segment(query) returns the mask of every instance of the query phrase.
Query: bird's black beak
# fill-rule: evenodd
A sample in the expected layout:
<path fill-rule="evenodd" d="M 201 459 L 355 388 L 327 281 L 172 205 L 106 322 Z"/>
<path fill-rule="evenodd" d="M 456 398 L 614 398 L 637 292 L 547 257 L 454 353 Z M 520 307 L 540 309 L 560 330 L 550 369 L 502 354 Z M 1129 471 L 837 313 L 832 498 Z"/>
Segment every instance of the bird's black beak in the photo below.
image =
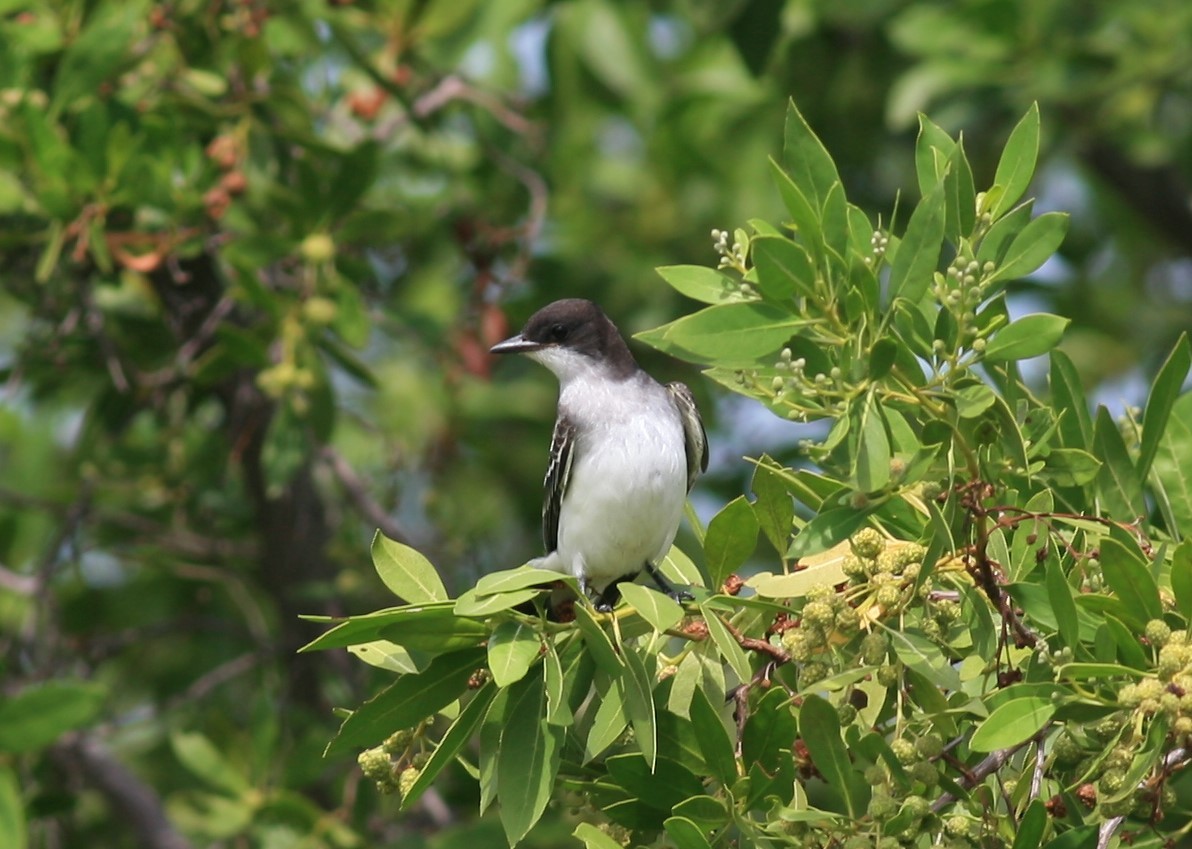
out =
<path fill-rule="evenodd" d="M 491 353 L 499 354 L 518 353 L 526 353 L 536 351 L 544 347 L 540 344 L 532 341 L 525 338 L 522 334 L 518 334 L 493 346 L 490 350 Z"/>

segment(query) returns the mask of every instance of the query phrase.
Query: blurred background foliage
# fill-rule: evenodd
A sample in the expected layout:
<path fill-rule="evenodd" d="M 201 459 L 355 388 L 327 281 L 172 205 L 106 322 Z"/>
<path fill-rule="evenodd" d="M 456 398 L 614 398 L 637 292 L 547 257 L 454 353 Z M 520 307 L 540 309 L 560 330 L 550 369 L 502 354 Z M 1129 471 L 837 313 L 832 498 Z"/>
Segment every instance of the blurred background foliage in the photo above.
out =
<path fill-rule="evenodd" d="M 555 391 L 548 374 L 511 364 L 494 377 L 486 349 L 543 303 L 564 295 L 595 298 L 630 334 L 691 310 L 651 270 L 657 265 L 711 261 L 710 230 L 781 215 L 766 159 L 779 151 L 786 98 L 792 96 L 837 161 L 851 199 L 888 217 L 900 190 L 913 191 L 916 112 L 926 111 L 949 132 L 961 131 L 980 184 L 988 182 L 1010 127 L 1036 99 L 1044 119 L 1038 208 L 1070 210 L 1073 226 L 1059 257 L 1021 286 L 1016 303 L 1073 317 L 1066 347 L 1100 400 L 1129 404 L 1192 313 L 1192 6 L 1183 0 L 1091 4 L 1077 0 L 688 0 L 684 2 L 417 0 L 387 2 L 222 0 L 0 0 L 0 826 L 22 846 L 446 846 L 500 832 L 450 785 L 401 820 L 362 783 L 352 760 L 321 760 L 335 705 L 354 704 L 371 689 L 358 664 L 292 652 L 317 632 L 298 613 L 357 613 L 386 603 L 365 551 L 375 526 L 424 550 L 460 591 L 482 574 L 537 554 L 537 508 Z M 715 463 L 700 496 L 711 506 L 742 490 L 745 453 L 794 458 L 798 425 L 760 430 L 744 401 L 722 401 L 678 364 L 638 351 L 658 377 L 692 381 L 714 426 Z M 541 846 L 563 840 L 548 826 L 534 835 Z"/>

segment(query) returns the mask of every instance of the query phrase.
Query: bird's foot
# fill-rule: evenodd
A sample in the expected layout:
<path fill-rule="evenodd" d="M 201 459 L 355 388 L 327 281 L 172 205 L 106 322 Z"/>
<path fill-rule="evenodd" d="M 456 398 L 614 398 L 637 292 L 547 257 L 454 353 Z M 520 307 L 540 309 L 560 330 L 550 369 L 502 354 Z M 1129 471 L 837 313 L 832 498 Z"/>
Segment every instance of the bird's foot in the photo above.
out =
<path fill-rule="evenodd" d="M 652 562 L 646 560 L 644 567 L 658 588 L 666 595 L 677 602 L 681 603 L 694 600 L 694 596 L 686 590 L 674 586 Z"/>

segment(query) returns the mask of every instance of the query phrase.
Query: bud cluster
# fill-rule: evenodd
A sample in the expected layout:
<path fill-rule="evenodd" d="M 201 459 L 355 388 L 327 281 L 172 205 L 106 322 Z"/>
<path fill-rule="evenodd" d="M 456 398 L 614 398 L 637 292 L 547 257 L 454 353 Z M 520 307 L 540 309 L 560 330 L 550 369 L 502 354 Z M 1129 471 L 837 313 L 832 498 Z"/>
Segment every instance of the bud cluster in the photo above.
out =
<path fill-rule="evenodd" d="M 842 569 L 853 585 L 868 585 L 874 590 L 874 602 L 886 611 L 898 608 L 910 601 L 913 583 L 917 578 L 922 568 L 922 559 L 927 554 L 923 546 L 913 543 L 888 541 L 872 528 L 866 528 L 857 532 L 850 540 L 852 553 L 844 558 Z"/>
<path fill-rule="evenodd" d="M 834 637 L 837 641 L 848 638 L 859 630 L 860 620 L 856 609 L 851 606 L 845 596 L 834 591 L 830 586 L 814 587 L 808 594 L 798 624 L 784 629 L 781 636 L 781 644 L 800 665 L 800 681 L 803 686 L 822 679 L 831 673 L 829 649 Z"/>
<path fill-rule="evenodd" d="M 410 792 L 428 758 L 425 753 L 412 751 L 418 739 L 418 729 L 404 729 L 389 736 L 381 745 L 364 750 L 357 756 L 358 764 L 364 776 L 374 782 L 379 793 L 386 795 L 396 794 L 401 798 Z"/>
<path fill-rule="evenodd" d="M 933 293 L 938 302 L 955 317 L 961 345 L 966 345 L 976 352 L 984 351 L 986 342 L 976 325 L 975 311 L 988 295 L 992 277 L 997 265 L 991 261 L 981 263 L 960 253 L 951 263 L 944 274 L 936 273 L 934 277 Z M 932 345 L 937 354 L 945 353 L 946 344 L 938 338 Z"/>
<path fill-rule="evenodd" d="M 723 269 L 730 268 L 744 275 L 748 270 L 747 262 L 748 244 L 747 238 L 741 238 L 745 235 L 741 230 L 731 235 L 727 230 L 713 229 L 711 233 L 714 249 L 720 257 L 718 268 Z M 743 293 L 747 286 L 750 294 L 755 294 L 749 284 L 742 283 Z M 734 239 L 730 246 L 729 240 L 730 234 Z"/>

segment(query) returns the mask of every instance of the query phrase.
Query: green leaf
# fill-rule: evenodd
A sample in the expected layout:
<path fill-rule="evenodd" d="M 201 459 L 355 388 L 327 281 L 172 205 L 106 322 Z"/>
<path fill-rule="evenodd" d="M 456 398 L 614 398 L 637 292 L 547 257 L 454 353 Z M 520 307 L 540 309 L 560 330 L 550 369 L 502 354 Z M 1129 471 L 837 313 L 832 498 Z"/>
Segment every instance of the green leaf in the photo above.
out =
<path fill-rule="evenodd" d="M 1127 623 L 1141 629 L 1148 620 L 1162 618 L 1162 604 L 1157 584 L 1146 562 L 1138 551 L 1128 548 L 1116 539 L 1111 537 L 1101 540 L 1100 550 L 1102 570 L 1105 581 L 1122 602 L 1129 617 Z"/>
<path fill-rule="evenodd" d="M 667 710 L 676 715 L 686 719 L 690 717 L 690 707 L 693 697 L 702 675 L 702 667 L 695 653 L 686 653 L 671 678 L 671 686 L 667 696 Z"/>
<path fill-rule="evenodd" d="M 487 574 L 478 581 L 474 590 L 477 596 L 482 596 L 516 591 L 532 587 L 547 587 L 559 581 L 569 581 L 574 586 L 574 579 L 555 571 L 524 566 Z"/>
<path fill-rule="evenodd" d="M 1153 462 L 1151 478 L 1162 497 L 1168 523 L 1173 526 L 1168 529 L 1173 535 L 1192 536 L 1192 393 L 1187 393 L 1178 399 L 1174 406 L 1166 428 L 1160 439 L 1160 445 Z"/>
<path fill-rule="evenodd" d="M 1079 625 L 1077 617 L 1077 609 L 1071 591 L 1059 562 L 1050 557 L 1046 565 L 1045 581 L 1048 594 L 1058 624 L 1060 636 L 1065 646 L 1075 649 L 1079 642 Z"/>
<path fill-rule="evenodd" d="M 401 810 L 409 810 L 432 784 L 437 777 L 471 741 L 498 692 L 498 688 L 491 680 L 478 689 L 441 739 L 434 751 L 419 772 L 417 779 L 406 792 L 401 801 Z"/>
<path fill-rule="evenodd" d="M 690 702 L 690 718 L 696 733 L 696 738 L 705 762 L 711 775 L 725 787 L 731 787 L 738 775 L 733 742 L 717 710 L 713 705 L 704 689 L 697 688 Z"/>
<path fill-rule="evenodd" d="M 448 600 L 448 595 L 433 565 L 415 549 L 387 538 L 378 530 L 373 539 L 371 550 L 375 569 L 387 588 L 397 596 L 412 604 Z"/>
<path fill-rule="evenodd" d="M 708 628 L 711 637 L 721 655 L 736 674 L 741 682 L 747 682 L 751 679 L 752 673 L 748 658 L 740 645 L 732 635 L 727 626 L 722 622 L 714 611 L 701 604 L 700 608 Z"/>
<path fill-rule="evenodd" d="M 1093 428 L 1087 400 L 1078 374 L 1073 363 L 1062 351 L 1054 350 L 1050 352 L 1050 382 L 1053 406 L 1061 415 L 1058 427 L 1062 444 L 1067 448 L 1086 449 L 1092 447 Z"/>
<path fill-rule="evenodd" d="M 813 262 L 805 249 L 800 245 L 782 237 L 758 237 L 751 242 L 751 254 L 757 273 L 757 286 L 762 295 L 771 300 L 784 300 L 797 294 L 814 298 L 816 276 Z"/>
<path fill-rule="evenodd" d="M 1058 344 L 1070 320 L 1062 317 L 1044 313 L 1034 313 L 1012 322 L 1000 330 L 989 340 L 984 355 L 985 361 L 990 362 L 1025 359 L 1046 353 Z"/>
<path fill-rule="evenodd" d="M 236 797 L 245 794 L 253 785 L 225 757 L 209 738 L 198 732 L 173 731 L 170 736 L 170 745 L 175 756 L 190 773 L 200 779 L 212 788 Z"/>
<path fill-rule="evenodd" d="M 942 166 L 955 148 L 956 143 L 947 132 L 934 123 L 926 115 L 920 114 L 919 119 L 920 130 L 916 140 L 915 155 L 916 173 L 920 196 L 927 196 L 944 175 Z"/>
<path fill-rule="evenodd" d="M 0 751 L 14 753 L 30 752 L 51 744 L 66 732 L 87 726 L 97 717 L 107 697 L 107 689 L 100 684 L 69 679 L 58 679 L 32 685 L 5 697 L 0 702 Z"/>
<path fill-rule="evenodd" d="M 678 849 L 711 849 L 711 845 L 701 828 L 690 819 L 672 816 L 664 821 L 663 825 L 666 832 Z"/>
<path fill-rule="evenodd" d="M 799 733 L 805 744 L 813 762 L 827 783 L 839 793 L 844 801 L 850 817 L 856 819 L 862 815 L 868 802 L 868 789 L 861 777 L 853 767 L 841 736 L 841 728 L 836 710 L 829 702 L 817 695 L 811 694 L 805 697 L 799 712 Z"/>
<path fill-rule="evenodd" d="M 962 418 L 978 418 L 996 402 L 996 396 L 990 387 L 982 382 L 958 389 L 954 395 L 957 413 Z"/>
<path fill-rule="evenodd" d="M 764 357 L 777 358 L 777 352 L 797 329 L 810 323 L 810 319 L 796 318 L 786 310 L 770 304 L 756 301 L 711 306 L 658 328 L 637 334 L 636 338 L 664 352 L 678 355 L 693 362 L 711 365 L 752 364 Z"/>
<path fill-rule="evenodd" d="M 545 699 L 543 680 L 539 674 L 527 676 L 510 687 L 507 722 L 501 732 L 496 775 L 497 796 L 500 801 L 500 817 L 510 847 L 520 842 L 542 815 L 550 798 L 559 766 L 562 729 L 548 724 L 543 718 Z"/>
<path fill-rule="evenodd" d="M 585 747 L 585 760 L 590 760 L 600 755 L 620 738 L 628 724 L 625 708 L 623 675 L 611 676 L 600 670 L 595 677 L 596 693 L 595 701 L 596 712 L 589 730 Z"/>
<path fill-rule="evenodd" d="M 766 466 L 759 464 L 755 469 L 751 487 L 756 498 L 752 505 L 753 511 L 761 530 L 771 544 L 780 555 L 784 555 L 789 545 L 794 515 L 794 504 L 786 487 L 780 479 Z"/>
<path fill-rule="evenodd" d="M 1171 584 L 1178 610 L 1186 620 L 1192 621 L 1192 538 L 1186 538 L 1173 550 L 1170 577 Z"/>
<path fill-rule="evenodd" d="M 973 751 L 987 753 L 1013 747 L 1029 739 L 1037 733 L 1050 721 L 1056 710 L 1056 704 L 1052 699 L 1035 696 L 1028 696 L 1003 703 L 991 712 L 975 729 L 968 745 Z"/>
<path fill-rule="evenodd" d="M 1141 484 L 1118 427 L 1106 409 L 1101 405 L 1096 414 L 1093 441 L 1093 453 L 1102 463 L 1096 480 L 1097 490 L 1102 510 L 1117 520 L 1132 522 L 1145 513 Z"/>
<path fill-rule="evenodd" d="M 496 613 L 511 609 L 530 601 L 539 595 L 539 590 L 531 588 L 488 595 L 478 595 L 474 588 L 461 594 L 455 602 L 453 612 L 457 617 L 486 618 Z"/>
<path fill-rule="evenodd" d="M 857 435 L 856 460 L 853 475 L 858 489 L 862 492 L 871 493 L 880 491 L 889 483 L 891 454 L 890 444 L 880 406 L 876 400 L 876 389 L 869 394 L 859 414 L 860 420 L 853 430 Z"/>
<path fill-rule="evenodd" d="M 626 673 L 624 677 L 625 712 L 634 731 L 634 737 L 642 756 L 653 772 L 657 755 L 657 729 L 655 707 L 652 696 L 652 677 L 645 667 L 643 660 L 635 651 L 627 651 L 625 655 Z"/>
<path fill-rule="evenodd" d="M 822 257 L 824 251 L 819 209 L 818 205 L 806 195 L 779 164 L 771 159 L 772 173 L 784 205 L 791 217 L 794 230 L 813 257 Z"/>
<path fill-rule="evenodd" d="M 1048 816 L 1044 802 L 1040 799 L 1033 799 L 1030 803 L 1018 824 L 1018 828 L 1011 849 L 1036 849 L 1042 845 L 1042 840 L 1047 826 Z"/>
<path fill-rule="evenodd" d="M 1048 212 L 1033 219 L 1015 236 L 994 271 L 988 278 L 988 282 L 1018 279 L 1035 271 L 1058 250 L 1067 232 L 1069 217 L 1066 213 Z"/>
<path fill-rule="evenodd" d="M 744 296 L 740 293 L 739 284 L 726 274 L 708 267 L 691 265 L 662 266 L 654 270 L 677 291 L 694 300 L 709 304 L 717 304 L 744 300 Z"/>
<path fill-rule="evenodd" d="M 581 633 L 582 637 L 598 667 L 611 676 L 619 677 L 623 670 L 623 662 L 608 635 L 594 617 L 586 605 L 580 603 L 575 605 L 575 622 Z"/>
<path fill-rule="evenodd" d="M 704 789 L 700 779 L 676 761 L 668 758 L 660 758 L 653 769 L 640 755 L 633 753 L 618 755 L 608 758 L 605 763 L 610 779 L 650 808 L 669 814 L 673 807 L 687 798 L 700 794 Z"/>
<path fill-rule="evenodd" d="M 938 264 L 944 235 L 945 219 L 945 204 L 943 183 L 939 183 L 927 196 L 923 197 L 912 213 L 905 232 L 893 256 L 888 286 L 889 302 L 902 298 L 917 304 L 928 291 Z"/>
<path fill-rule="evenodd" d="M 335 620 L 328 617 L 305 617 L 312 621 L 320 622 L 339 621 L 336 625 L 298 650 L 304 652 L 371 643 L 380 638 L 381 632 L 391 625 L 412 620 L 454 619 L 451 602 L 442 602 L 429 605 L 410 605 L 386 609 L 351 617 L 345 620 Z M 483 627 L 478 625 L 480 637 L 484 634 Z"/>
<path fill-rule="evenodd" d="M 779 801 L 785 803 L 790 801 L 795 777 L 791 751 L 796 733 L 796 722 L 791 710 L 789 693 L 781 688 L 774 688 L 764 693 L 750 713 L 741 732 L 741 758 L 750 780 L 746 805 L 750 807 L 771 796 L 777 796 Z"/>
<path fill-rule="evenodd" d="M 543 659 L 544 681 L 547 709 L 546 718 L 549 723 L 565 727 L 570 725 L 575 720 L 567 698 L 567 683 L 560 658 L 553 641 L 548 640 L 544 643 L 546 650 Z"/>
<path fill-rule="evenodd" d="M 836 167 L 829 153 L 799 111 L 792 98 L 788 103 L 784 132 L 783 159 L 787 172 L 806 198 L 818 208 L 822 209 L 825 201 L 835 184 L 841 182 Z"/>
<path fill-rule="evenodd" d="M 25 817 L 25 810 L 16 776 L 11 768 L 0 767 L 0 844 L 11 849 L 28 849 L 28 836 Z"/>
<path fill-rule="evenodd" d="M 864 524 L 870 511 L 856 509 L 849 506 L 841 506 L 821 511 L 803 528 L 795 536 L 787 553 L 788 557 L 801 558 L 809 554 L 826 551 L 847 538 Z"/>
<path fill-rule="evenodd" d="M 956 670 L 937 645 L 921 634 L 910 630 L 886 630 L 895 653 L 904 665 L 917 672 L 940 689 L 949 690 L 960 689 L 960 679 Z"/>
<path fill-rule="evenodd" d="M 622 595 L 641 617 L 647 621 L 656 631 L 663 632 L 673 627 L 682 620 L 684 613 L 683 608 L 673 599 L 649 588 L 629 582 L 625 582 L 619 585 Z"/>
<path fill-rule="evenodd" d="M 583 842 L 586 849 L 623 849 L 622 845 L 596 826 L 590 823 L 580 823 L 572 833 L 575 838 Z"/>
<path fill-rule="evenodd" d="M 673 811 L 676 816 L 681 816 L 690 819 L 710 832 L 726 825 L 729 819 L 729 814 L 721 800 L 707 795 L 702 794 L 693 796 L 674 806 Z"/>
<path fill-rule="evenodd" d="M 1141 444 L 1136 472 L 1139 480 L 1146 480 L 1155 456 L 1159 449 L 1161 439 L 1165 433 L 1170 416 L 1192 364 L 1192 346 L 1185 331 L 1180 337 L 1172 351 L 1158 372 L 1151 387 L 1143 417 Z"/>
<path fill-rule="evenodd" d="M 709 523 L 704 542 L 706 567 L 713 587 L 719 587 L 725 579 L 744 563 L 752 553 L 756 545 L 759 526 L 751 505 L 744 496 L 739 496 L 727 504 Z"/>
<path fill-rule="evenodd" d="M 399 618 L 380 629 L 380 636 L 407 649 L 423 650 L 437 654 L 477 646 L 487 637 L 488 631 L 483 624 L 474 620 L 455 616 L 451 608 L 435 611 L 441 615 Z"/>
<path fill-rule="evenodd" d="M 510 690 L 498 690 L 488 711 L 486 711 L 480 727 L 479 742 L 478 780 L 480 793 L 479 812 L 483 814 L 497 796 L 497 762 L 500 750 L 500 736 L 508 721 Z"/>
<path fill-rule="evenodd" d="M 1013 130 L 1001 155 L 995 174 L 994 184 L 1001 188 L 1001 193 L 991 212 L 995 219 L 1013 207 L 1029 187 L 1035 168 L 1039 147 L 1039 112 L 1037 103 L 1033 103 L 1027 112 Z"/>
<path fill-rule="evenodd" d="M 329 757 L 356 748 L 372 746 L 396 731 L 409 728 L 448 705 L 466 691 L 468 682 L 474 672 L 485 664 L 485 649 L 474 648 L 437 656 L 423 672 L 402 676 L 351 714 L 342 724 L 338 732 L 325 749 L 324 756 Z"/>
<path fill-rule="evenodd" d="M 1093 455 L 1084 450 L 1065 448 L 1053 448 L 1044 459 L 1043 475 L 1053 485 L 1061 487 L 1074 487 L 1083 486 L 1095 480 L 1102 465 Z"/>
<path fill-rule="evenodd" d="M 522 679 L 539 656 L 542 645 L 540 636 L 531 626 L 518 622 L 506 621 L 497 625 L 488 640 L 488 663 L 494 680 L 499 687 L 507 687 Z"/>

